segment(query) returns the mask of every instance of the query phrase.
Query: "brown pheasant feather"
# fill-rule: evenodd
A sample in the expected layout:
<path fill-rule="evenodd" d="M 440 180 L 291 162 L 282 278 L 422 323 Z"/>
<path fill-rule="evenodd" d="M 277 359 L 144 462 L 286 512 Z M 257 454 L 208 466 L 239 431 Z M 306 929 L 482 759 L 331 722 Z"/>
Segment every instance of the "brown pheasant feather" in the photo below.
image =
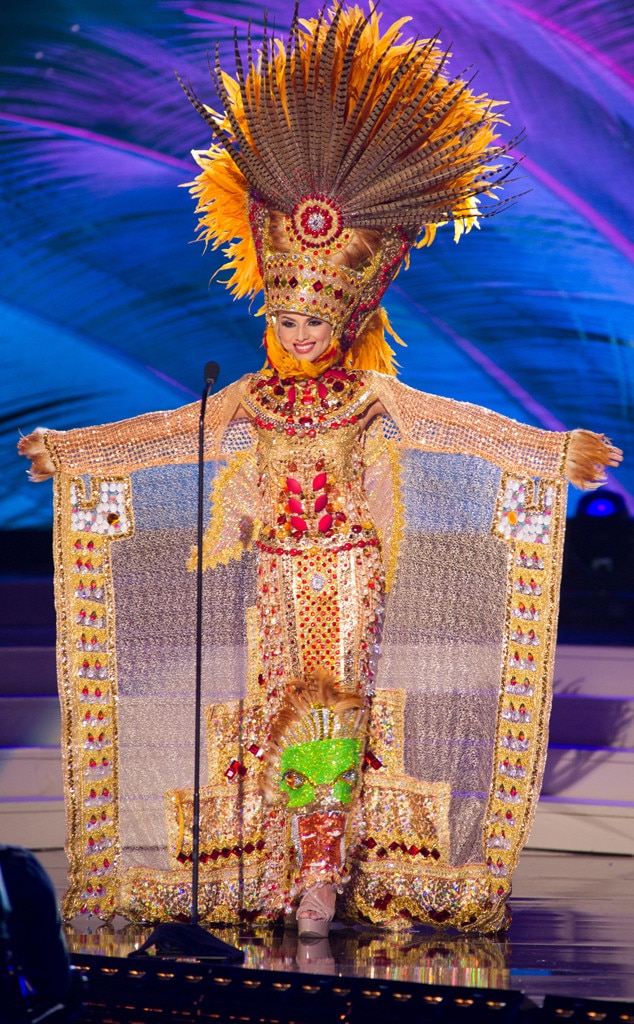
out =
<path fill-rule="evenodd" d="M 316 193 L 336 202 L 348 227 L 402 228 L 413 241 L 424 227 L 461 219 L 467 230 L 479 216 L 488 216 L 503 204 L 494 201 L 485 211 L 477 206 L 483 193 L 494 199 L 494 191 L 510 171 L 505 156 L 514 142 L 494 145 L 500 117 L 493 101 L 473 94 L 470 81 L 446 76 L 447 53 L 440 50 L 435 39 L 401 41 L 402 21 L 380 33 L 380 16 L 373 9 L 368 17 L 357 7 L 337 6 L 330 14 L 323 10 L 316 19 L 300 22 L 296 8 L 285 48 L 278 45 L 265 24 L 259 66 L 254 61 L 249 36 L 247 67 L 242 62 L 236 37 L 236 77 L 233 81 L 223 72 L 217 56 L 211 78 L 226 114 L 223 120 L 207 107 L 184 85 L 188 97 L 210 126 L 217 148 L 209 154 L 227 153 L 253 189 L 269 206 L 290 214 L 301 200 Z"/>

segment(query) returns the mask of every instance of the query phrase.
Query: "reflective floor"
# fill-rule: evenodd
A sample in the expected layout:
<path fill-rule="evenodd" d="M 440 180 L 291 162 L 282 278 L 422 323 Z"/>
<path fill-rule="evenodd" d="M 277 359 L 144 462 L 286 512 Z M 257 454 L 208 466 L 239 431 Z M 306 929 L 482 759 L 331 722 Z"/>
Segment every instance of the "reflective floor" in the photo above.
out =
<path fill-rule="evenodd" d="M 436 984 L 519 989 L 539 1004 L 547 994 L 634 1001 L 634 858 L 549 853 L 526 850 L 515 875 L 511 927 L 503 939 L 468 937 L 431 931 L 388 933 L 362 928 L 346 928 L 335 922 L 328 940 L 300 942 L 294 930 L 246 929 L 218 929 L 219 937 L 245 950 L 245 967 L 367 977 Z M 67 928 L 70 951 L 123 957 L 143 942 L 151 930 L 118 919 L 106 926 L 91 918 L 78 920 Z M 61 893 L 65 883 L 65 858 L 61 850 L 37 853 Z"/>

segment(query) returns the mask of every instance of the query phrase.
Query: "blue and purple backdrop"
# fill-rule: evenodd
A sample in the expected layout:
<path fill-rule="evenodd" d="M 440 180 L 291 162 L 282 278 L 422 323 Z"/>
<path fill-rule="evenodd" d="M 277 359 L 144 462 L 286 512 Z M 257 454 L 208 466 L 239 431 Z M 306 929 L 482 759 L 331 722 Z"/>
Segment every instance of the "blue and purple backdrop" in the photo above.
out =
<path fill-rule="evenodd" d="M 234 28 L 244 38 L 250 20 L 255 39 L 261 31 L 263 8 L 253 3 L 198 0 L 33 0 L 5 6 L 2 17 L 0 256 L 1 429 L 0 527 L 46 527 L 50 522 L 50 487 L 28 485 L 14 446 L 19 432 L 41 424 L 63 429 L 183 404 L 199 392 L 204 364 L 212 357 L 221 364 L 221 385 L 262 364 L 261 320 L 254 320 L 246 303 L 233 302 L 213 275 L 221 259 L 193 242 L 194 210 L 186 189 L 177 188 L 195 173 L 189 150 L 209 144 L 207 128 L 185 99 L 174 77 L 175 68 L 213 105 L 206 60 L 218 44 L 230 69 Z M 386 306 L 407 347 L 399 352 L 403 380 L 422 389 L 480 403 L 527 422 L 559 430 L 582 425 L 605 432 L 634 452 L 634 6 L 630 0 L 461 0 L 400 3 L 384 0 L 380 8 L 386 23 L 411 13 L 411 35 L 441 34 L 455 73 L 477 66 L 476 90 L 508 101 L 509 133 L 526 128 L 520 180 L 509 188 L 526 193 L 514 207 L 454 245 L 451 229 L 441 230 L 433 248 L 414 254 L 411 269 L 390 289 Z M 270 0 L 269 17 L 283 32 L 293 12 L 290 0 Z M 618 486 L 634 493 L 634 458 L 618 472 Z M 300 12 L 311 17 L 317 9 L 305 1 Z"/>

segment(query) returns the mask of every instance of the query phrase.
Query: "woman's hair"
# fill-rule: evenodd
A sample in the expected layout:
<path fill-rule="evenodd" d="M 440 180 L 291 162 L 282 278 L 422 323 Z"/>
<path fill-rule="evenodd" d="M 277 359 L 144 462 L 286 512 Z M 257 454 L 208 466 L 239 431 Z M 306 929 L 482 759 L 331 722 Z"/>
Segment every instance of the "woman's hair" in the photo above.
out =
<path fill-rule="evenodd" d="M 349 243 L 341 249 L 331 249 L 328 260 L 335 265 L 342 265 L 351 269 L 355 269 L 376 254 L 380 246 L 381 238 L 381 232 L 373 229 L 363 228 L 353 229 L 352 237 Z M 288 252 L 292 251 L 284 225 L 284 214 L 277 210 L 269 210 L 269 216 L 268 231 L 271 244 L 279 252 Z"/>

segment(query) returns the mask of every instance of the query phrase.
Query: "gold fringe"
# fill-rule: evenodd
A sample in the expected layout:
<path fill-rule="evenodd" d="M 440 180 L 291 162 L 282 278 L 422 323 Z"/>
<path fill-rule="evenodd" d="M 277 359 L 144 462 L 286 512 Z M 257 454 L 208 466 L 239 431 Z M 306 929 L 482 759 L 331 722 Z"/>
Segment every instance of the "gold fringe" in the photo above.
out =
<path fill-rule="evenodd" d="M 43 428 L 38 428 L 31 433 L 20 438 L 17 448 L 19 454 L 30 459 L 32 464 L 28 472 L 29 479 L 33 482 L 39 482 L 51 478 L 55 473 L 57 468 L 46 444 L 47 431 Z"/>
<path fill-rule="evenodd" d="M 605 466 L 609 464 L 611 456 L 611 449 L 609 441 L 603 435 L 583 429 L 576 429 L 571 432 L 564 467 L 564 475 L 568 481 L 582 490 L 587 491 L 595 490 L 604 484 L 607 480 L 604 470 Z"/>
<path fill-rule="evenodd" d="M 241 474 L 246 463 L 253 458 L 251 450 L 245 450 L 236 454 L 228 464 L 221 469 L 214 479 L 212 487 L 212 505 L 210 521 L 203 538 L 203 571 L 213 569 L 220 565 L 228 565 L 231 559 L 239 561 L 245 553 L 251 549 L 253 537 L 257 532 L 259 521 L 254 519 L 247 523 L 241 519 L 239 534 L 232 544 L 219 548 L 218 544 L 226 527 L 227 512 L 234 517 L 237 512 L 227 492 L 237 477 Z M 198 546 L 193 544 L 186 566 L 188 571 L 195 571 L 198 564 Z"/>

